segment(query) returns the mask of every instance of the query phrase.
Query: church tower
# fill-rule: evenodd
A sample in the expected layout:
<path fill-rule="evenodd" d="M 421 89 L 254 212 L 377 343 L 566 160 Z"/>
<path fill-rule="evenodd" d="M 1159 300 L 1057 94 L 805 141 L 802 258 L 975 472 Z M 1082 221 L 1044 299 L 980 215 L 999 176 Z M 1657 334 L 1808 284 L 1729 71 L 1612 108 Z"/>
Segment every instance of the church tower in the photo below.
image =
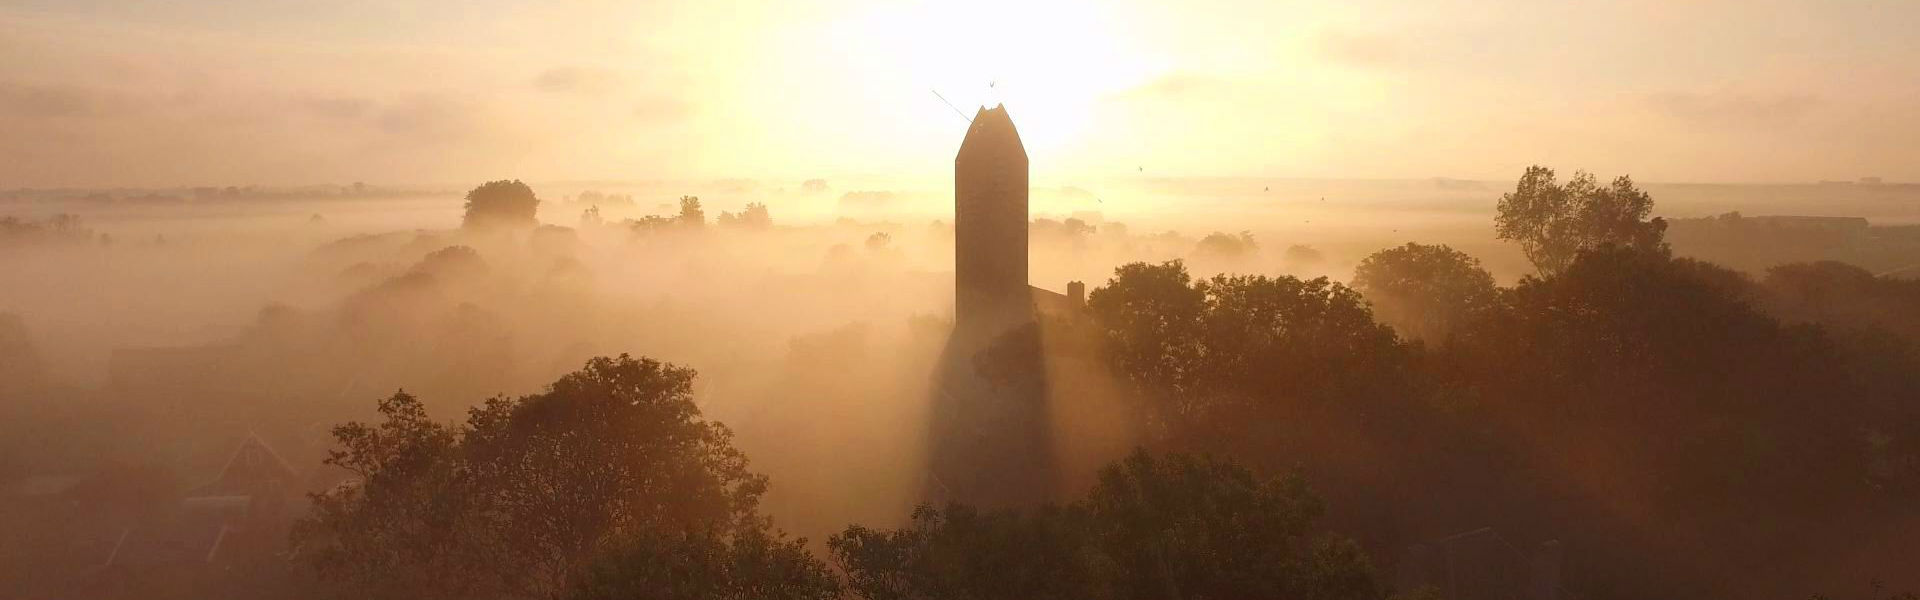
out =
<path fill-rule="evenodd" d="M 1028 155 L 1003 104 L 990 109 L 982 107 L 973 119 L 955 160 L 956 332 L 986 340 L 1033 320 L 1033 309 L 1028 277 Z"/>
<path fill-rule="evenodd" d="M 990 382 L 979 373 L 977 358 L 998 340 L 1010 344 L 1039 340 L 1037 331 L 1015 333 L 1022 326 L 1036 322 L 1037 299 L 1049 293 L 1028 284 L 1028 157 L 1004 105 L 978 110 L 955 158 L 955 326 L 940 360 L 931 413 L 928 502 L 964 501 L 982 507 L 1028 506 L 1047 499 L 1054 481 L 1044 383 Z M 1044 381 L 1044 364 L 1031 364 L 1009 370 L 1038 374 Z"/>

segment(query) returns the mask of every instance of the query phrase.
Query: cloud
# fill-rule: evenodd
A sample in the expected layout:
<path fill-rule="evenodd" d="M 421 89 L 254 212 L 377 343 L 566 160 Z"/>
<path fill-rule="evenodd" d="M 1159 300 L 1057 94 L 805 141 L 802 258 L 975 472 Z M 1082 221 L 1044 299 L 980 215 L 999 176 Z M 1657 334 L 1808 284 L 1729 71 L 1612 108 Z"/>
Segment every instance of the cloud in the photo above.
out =
<path fill-rule="evenodd" d="M 538 74 L 532 81 L 534 88 L 547 93 L 601 95 L 613 91 L 619 86 L 620 78 L 616 73 L 607 70 L 566 66 L 547 69 Z"/>
<path fill-rule="evenodd" d="M 475 132 L 479 124 L 475 107 L 440 96 L 415 96 L 383 108 L 373 118 L 373 122 L 380 130 L 389 134 L 425 140 L 441 140 L 465 137 Z"/>
<path fill-rule="evenodd" d="M 71 86 L 49 86 L 0 83 L 0 115 L 35 119 L 40 118 L 91 118 L 108 116 L 131 109 L 134 104 L 122 95 L 108 91 Z"/>
<path fill-rule="evenodd" d="M 1313 39 L 1313 52 L 1321 59 L 1334 64 L 1353 67 L 1376 69 L 1405 67 L 1408 62 L 1407 53 L 1400 38 L 1382 34 L 1333 30 L 1323 30 Z"/>
<path fill-rule="evenodd" d="M 1772 94 L 1759 94 L 1727 90 L 1706 93 L 1671 91 L 1652 94 L 1645 98 L 1645 102 L 1654 112 L 1672 118 L 1699 124 L 1736 127 L 1763 127 L 1784 125 L 1797 122 L 1824 104 L 1823 99 L 1815 95 L 1796 93 Z"/>

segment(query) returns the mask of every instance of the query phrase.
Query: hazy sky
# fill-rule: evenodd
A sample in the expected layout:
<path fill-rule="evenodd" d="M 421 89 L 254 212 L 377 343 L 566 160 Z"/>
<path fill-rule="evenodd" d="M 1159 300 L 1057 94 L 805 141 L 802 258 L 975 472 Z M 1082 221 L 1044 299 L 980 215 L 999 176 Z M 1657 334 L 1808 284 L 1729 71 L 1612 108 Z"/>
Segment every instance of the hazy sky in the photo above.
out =
<path fill-rule="evenodd" d="M 1633 175 L 1646 181 L 1803 181 L 1873 176 L 1920 182 L 1920 0 L 1345 1 L 861 2 L 569 2 L 305 0 L 0 0 L 0 186 L 469 182 L 505 177 L 545 180 L 746 177 L 945 176 L 965 124 L 931 90 L 963 108 L 1004 100 L 1027 139 L 1037 181 L 1112 174 L 1511 179 L 1529 162 Z"/>

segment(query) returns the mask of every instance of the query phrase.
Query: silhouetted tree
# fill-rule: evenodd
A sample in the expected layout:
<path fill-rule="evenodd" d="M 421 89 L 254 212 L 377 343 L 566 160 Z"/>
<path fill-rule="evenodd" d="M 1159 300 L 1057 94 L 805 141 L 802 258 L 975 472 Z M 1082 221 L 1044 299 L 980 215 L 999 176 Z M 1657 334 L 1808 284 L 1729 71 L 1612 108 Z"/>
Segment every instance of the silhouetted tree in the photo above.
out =
<path fill-rule="evenodd" d="M 92 241 L 95 236 L 93 230 L 85 226 L 80 217 L 71 214 L 61 213 L 52 216 L 38 223 L 11 216 L 0 217 L 0 245 L 44 243 L 67 243 Z"/>
<path fill-rule="evenodd" d="M 1664 248 L 1663 238 L 1666 225 L 1663 219 L 1646 220 L 1653 206 L 1652 196 L 1636 188 L 1628 176 L 1620 176 L 1603 189 L 1591 173 L 1581 171 L 1563 185 L 1556 182 L 1554 170 L 1533 165 L 1527 169 L 1513 191 L 1502 196 L 1497 206 L 1496 231 L 1499 239 L 1517 241 L 1525 254 L 1542 274 L 1551 275 L 1564 270 L 1581 251 L 1608 244 L 1647 249 Z"/>
<path fill-rule="evenodd" d="M 1379 251 L 1365 258 L 1356 269 L 1352 287 L 1362 293 L 1371 303 L 1377 316 L 1406 338 L 1441 342 L 1457 326 L 1488 309 L 1497 301 L 1497 290 L 1491 274 L 1481 268 L 1478 260 L 1447 246 L 1409 243 L 1403 246 Z"/>
<path fill-rule="evenodd" d="M 1315 413 L 1332 404 L 1369 404 L 1384 401 L 1400 382 L 1407 357 L 1390 329 L 1375 323 L 1364 301 L 1353 290 L 1324 278 L 1305 280 L 1292 277 L 1224 276 L 1192 283 L 1182 263 L 1175 261 L 1157 265 L 1133 263 L 1117 268 L 1113 280 L 1089 295 L 1089 311 L 1114 371 L 1148 399 L 1151 430 L 1212 445 L 1252 440 L 1243 423 L 1314 406 Z"/>
<path fill-rule="evenodd" d="M 831 600 L 841 597 L 841 585 L 832 571 L 807 551 L 804 540 L 789 539 L 751 528 L 732 535 L 710 529 L 678 531 L 645 530 L 624 538 L 594 561 L 565 597 L 571 600 L 622 600 L 641 598 L 664 600 Z"/>
<path fill-rule="evenodd" d="M 682 196 L 679 200 L 680 209 L 678 217 L 680 225 L 691 228 L 699 228 L 705 226 L 705 214 L 697 197 L 693 196 Z"/>
<path fill-rule="evenodd" d="M 1063 507 L 983 512 L 959 503 L 942 510 L 921 507 L 909 528 L 877 531 L 854 525 L 828 543 L 847 576 L 851 592 L 870 600 L 973 598 L 1213 598 L 1383 598 L 1365 553 L 1349 539 L 1314 534 L 1311 527 L 1322 511 L 1321 504 L 1298 476 L 1265 480 L 1232 462 L 1181 455 L 1158 457 L 1139 451 L 1120 463 L 1107 467 L 1087 497 Z"/>
<path fill-rule="evenodd" d="M 1284 251 L 1283 256 L 1285 263 L 1289 268 L 1296 269 L 1310 268 L 1324 262 L 1325 258 L 1323 253 L 1311 246 L 1296 244 L 1290 246 Z"/>
<path fill-rule="evenodd" d="M 819 567 L 793 551 L 802 543 L 780 540 L 756 509 L 766 478 L 750 473 L 724 426 L 702 420 L 691 398 L 693 371 L 649 360 L 594 358 L 583 369 L 560 378 L 544 393 L 513 399 L 498 397 L 471 411 L 463 427 L 432 422 L 418 400 L 401 392 L 381 403 L 382 424 L 349 423 L 334 430 L 341 446 L 326 461 L 356 473 L 359 484 L 314 496 L 313 515 L 299 528 L 302 551 L 328 578 L 377 596 L 484 598 L 556 597 L 572 591 L 590 597 L 643 587 L 718 590 L 808 590 Z M 650 580 L 662 572 L 630 561 L 733 566 L 702 571 L 707 580 Z M 647 551 L 726 552 L 731 557 L 647 556 Z M 789 597 L 821 597 L 809 592 Z"/>
<path fill-rule="evenodd" d="M 1223 259 L 1235 259 L 1245 257 L 1258 251 L 1258 246 L 1250 232 L 1243 231 L 1236 236 L 1216 231 L 1202 238 L 1195 246 L 1193 252 L 1196 257 Z"/>
<path fill-rule="evenodd" d="M 501 180 L 486 183 L 467 192 L 463 226 L 470 229 L 480 229 L 498 227 L 529 228 L 538 224 L 535 215 L 540 201 L 530 187 L 518 180 Z"/>
<path fill-rule="evenodd" d="M 749 202 L 739 214 L 723 211 L 717 221 L 720 225 L 750 229 L 765 229 L 771 227 L 772 223 L 766 204 Z"/>

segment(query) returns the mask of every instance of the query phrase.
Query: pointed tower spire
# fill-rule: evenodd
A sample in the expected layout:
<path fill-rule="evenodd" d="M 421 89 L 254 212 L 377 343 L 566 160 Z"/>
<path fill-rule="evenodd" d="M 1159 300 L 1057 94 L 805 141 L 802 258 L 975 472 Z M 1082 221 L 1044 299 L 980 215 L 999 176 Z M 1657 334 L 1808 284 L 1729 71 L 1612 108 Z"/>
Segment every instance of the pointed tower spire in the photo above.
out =
<path fill-rule="evenodd" d="M 1014 125 L 1003 104 L 992 108 L 981 107 L 972 121 L 955 160 L 956 330 L 959 334 L 989 338 L 1033 319 L 1028 279 L 1028 157 Z"/>

